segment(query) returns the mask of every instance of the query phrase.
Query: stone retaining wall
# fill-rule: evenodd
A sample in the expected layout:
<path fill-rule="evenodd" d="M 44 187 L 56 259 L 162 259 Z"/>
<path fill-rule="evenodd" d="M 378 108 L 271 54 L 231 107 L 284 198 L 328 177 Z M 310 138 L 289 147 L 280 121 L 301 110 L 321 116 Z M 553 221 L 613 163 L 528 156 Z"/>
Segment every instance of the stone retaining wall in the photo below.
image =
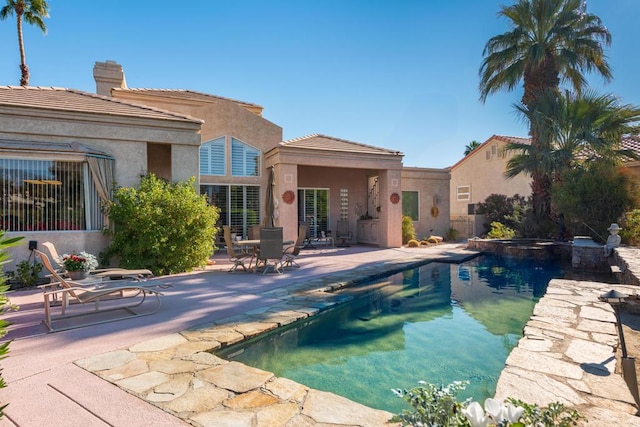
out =
<path fill-rule="evenodd" d="M 586 246 L 580 245 L 574 245 L 570 242 L 558 242 L 550 240 L 528 239 L 472 239 L 467 242 L 469 248 L 497 255 L 522 259 L 536 259 L 540 260 L 551 259 L 570 261 L 574 269 L 591 272 L 610 272 L 610 260 L 604 256 L 601 245 L 594 244 Z"/>

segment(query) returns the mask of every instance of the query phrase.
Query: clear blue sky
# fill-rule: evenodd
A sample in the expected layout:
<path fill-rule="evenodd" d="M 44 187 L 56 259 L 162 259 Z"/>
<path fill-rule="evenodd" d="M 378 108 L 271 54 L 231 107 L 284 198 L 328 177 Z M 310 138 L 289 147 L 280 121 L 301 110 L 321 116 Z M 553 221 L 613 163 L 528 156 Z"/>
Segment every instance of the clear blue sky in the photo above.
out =
<path fill-rule="evenodd" d="M 526 125 L 514 114 L 513 104 L 521 98 L 521 91 L 492 95 L 484 105 L 478 101 L 478 73 L 486 40 L 509 29 L 506 20 L 496 17 L 501 4 L 510 4 L 511 0 L 279 0 L 271 1 L 229 0 L 197 0 L 178 2 L 139 0 L 49 0 L 48 35 L 44 36 L 33 26 L 25 26 L 27 62 L 31 71 L 31 85 L 65 87 L 95 92 L 92 70 L 95 61 L 115 60 L 124 66 L 128 86 L 195 90 L 263 105 L 265 118 L 283 127 L 284 140 L 315 133 L 403 151 L 405 165 L 435 168 L 449 167 L 462 157 L 465 145 L 474 139 L 483 142 L 493 134 L 527 136 Z M 640 52 L 639 35 L 640 0 L 588 0 L 588 11 L 599 15 L 612 34 L 612 45 L 607 51 L 615 80 L 606 86 L 598 75 L 588 78 L 592 88 L 619 96 L 624 103 L 640 105 Z M 4 48 L 0 60 L 0 84 L 19 85 L 19 57 L 14 19 L 0 22 L 0 40 Z"/>

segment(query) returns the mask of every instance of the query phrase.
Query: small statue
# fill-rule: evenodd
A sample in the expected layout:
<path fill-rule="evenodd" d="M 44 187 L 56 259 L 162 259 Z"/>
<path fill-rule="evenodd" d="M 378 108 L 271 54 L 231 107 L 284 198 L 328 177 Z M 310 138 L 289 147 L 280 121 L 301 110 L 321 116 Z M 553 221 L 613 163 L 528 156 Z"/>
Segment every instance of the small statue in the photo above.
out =
<path fill-rule="evenodd" d="M 610 233 L 604 246 L 604 255 L 607 257 L 611 255 L 613 251 L 613 249 L 619 246 L 621 242 L 621 238 L 618 234 L 621 230 L 617 223 L 612 223 L 608 229 Z"/>

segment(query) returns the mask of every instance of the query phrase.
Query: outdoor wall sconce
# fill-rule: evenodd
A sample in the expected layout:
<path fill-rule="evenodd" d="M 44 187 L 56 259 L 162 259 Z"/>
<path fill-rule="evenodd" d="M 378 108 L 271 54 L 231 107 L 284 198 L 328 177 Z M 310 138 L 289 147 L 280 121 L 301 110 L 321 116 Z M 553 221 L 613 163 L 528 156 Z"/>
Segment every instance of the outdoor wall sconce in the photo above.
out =
<path fill-rule="evenodd" d="M 633 396 L 636 403 L 640 405 L 640 398 L 638 390 L 638 386 L 635 368 L 635 358 L 631 357 L 628 357 L 620 315 L 620 306 L 626 302 L 627 295 L 615 290 L 611 290 L 599 296 L 599 300 L 610 304 L 613 308 L 616 319 L 616 323 L 622 350 L 622 364 L 623 376 Z"/>

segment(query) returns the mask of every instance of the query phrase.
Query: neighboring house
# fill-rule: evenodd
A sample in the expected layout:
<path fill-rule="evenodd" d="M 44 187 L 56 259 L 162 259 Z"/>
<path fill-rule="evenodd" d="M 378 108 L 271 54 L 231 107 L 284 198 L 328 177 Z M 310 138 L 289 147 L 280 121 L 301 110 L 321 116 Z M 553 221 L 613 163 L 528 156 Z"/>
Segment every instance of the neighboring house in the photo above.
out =
<path fill-rule="evenodd" d="M 640 136 L 636 135 L 631 136 L 626 136 L 622 138 L 621 149 L 630 150 L 634 152 L 640 157 Z M 623 163 L 623 167 L 628 171 L 634 176 L 638 183 L 640 183 L 640 160 L 633 160 L 629 159 Z"/>
<path fill-rule="evenodd" d="M 198 166 L 198 154 L 202 121 L 188 116 L 137 105 L 75 90 L 55 88 L 1 86 L 0 91 L 0 162 L 3 229 L 8 231 L 8 236 L 25 235 L 24 244 L 11 250 L 12 259 L 17 262 L 29 256 L 28 241 L 54 241 L 62 253 L 74 250 L 86 250 L 97 254 L 106 245 L 106 237 L 101 230 L 108 225 L 101 211 L 101 201 L 108 196 L 113 185 L 133 186 L 139 183 L 140 174 L 151 172 L 177 180 L 187 179 Z"/>
<path fill-rule="evenodd" d="M 517 194 L 526 197 L 531 193 L 530 183 L 532 178 L 528 175 L 522 174 L 512 178 L 505 178 L 505 173 L 507 161 L 514 154 L 505 150 L 505 146 L 509 143 L 529 143 L 531 139 L 525 138 L 494 135 L 451 167 L 450 198 L 450 214 L 451 226 L 457 230 L 458 237 L 467 238 L 479 235 L 487 231 L 483 224 L 483 217 L 475 214 L 475 204 L 484 201 L 490 194 L 501 194 L 511 197 Z"/>

